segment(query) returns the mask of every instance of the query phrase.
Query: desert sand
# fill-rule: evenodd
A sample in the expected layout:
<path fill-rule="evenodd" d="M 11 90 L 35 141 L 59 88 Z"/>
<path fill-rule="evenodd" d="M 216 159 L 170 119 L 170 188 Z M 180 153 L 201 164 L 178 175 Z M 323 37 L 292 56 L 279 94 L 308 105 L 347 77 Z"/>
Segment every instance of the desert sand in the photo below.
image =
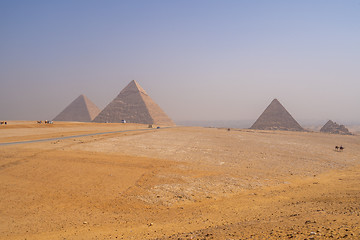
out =
<path fill-rule="evenodd" d="M 0 125 L 0 143 L 23 141 L 84 134 L 128 130 L 132 131 L 12 145 L 0 145 L 0 239 L 186 239 L 320 239 L 339 238 L 360 239 L 360 136 L 348 136 L 311 132 L 300 132 L 227 129 L 190 127 L 179 127 L 147 129 L 147 125 L 133 124 L 70 123 L 38 124 L 31 122 L 9 122 L 7 126 Z M 334 145 L 343 145 L 346 149 L 342 152 L 334 151 Z"/>

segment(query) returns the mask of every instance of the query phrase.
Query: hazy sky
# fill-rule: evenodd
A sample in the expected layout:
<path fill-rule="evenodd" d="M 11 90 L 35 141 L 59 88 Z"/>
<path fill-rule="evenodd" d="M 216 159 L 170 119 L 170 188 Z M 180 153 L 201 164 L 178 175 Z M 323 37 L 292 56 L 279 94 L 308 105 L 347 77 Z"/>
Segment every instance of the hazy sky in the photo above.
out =
<path fill-rule="evenodd" d="M 96 1 L 84 0 L 40 1 L 0 0 L 0 120 L 25 120 L 52 119 L 78 96 L 83 93 L 102 109 L 134 78 L 174 121 L 191 120 L 231 120 L 256 119 L 273 99 L 277 98 L 300 123 L 310 120 L 334 120 L 340 122 L 360 122 L 360 0 L 300 0 L 296 1 L 258 0 L 213 1 L 209 0 L 170 1 L 166 0 Z"/>

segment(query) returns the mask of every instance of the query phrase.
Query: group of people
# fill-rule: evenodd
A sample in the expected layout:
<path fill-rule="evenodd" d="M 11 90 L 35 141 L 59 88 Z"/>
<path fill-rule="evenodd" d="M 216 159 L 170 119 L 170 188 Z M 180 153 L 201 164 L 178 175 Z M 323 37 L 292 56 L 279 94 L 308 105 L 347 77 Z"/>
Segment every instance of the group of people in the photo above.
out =
<path fill-rule="evenodd" d="M 45 120 L 44 123 L 47 124 L 53 124 L 53 121 L 47 120 Z M 44 122 L 40 120 L 41 121 L 37 121 L 38 124 L 42 124 Z"/>

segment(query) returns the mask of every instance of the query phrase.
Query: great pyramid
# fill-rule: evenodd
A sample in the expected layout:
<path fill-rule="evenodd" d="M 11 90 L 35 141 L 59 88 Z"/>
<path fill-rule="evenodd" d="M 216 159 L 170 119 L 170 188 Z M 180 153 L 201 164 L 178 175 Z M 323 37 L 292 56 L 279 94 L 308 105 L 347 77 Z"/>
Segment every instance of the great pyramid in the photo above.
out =
<path fill-rule="evenodd" d="M 274 99 L 270 104 L 251 127 L 251 129 L 270 130 L 277 130 L 298 131 L 305 131 L 282 105 L 277 99 Z"/>
<path fill-rule="evenodd" d="M 340 125 L 330 120 L 320 129 L 320 132 L 330 133 L 337 134 L 348 135 L 352 135 L 352 134 L 344 125 Z"/>
<path fill-rule="evenodd" d="M 86 122 L 90 122 L 99 114 L 100 110 L 99 108 L 84 95 L 81 95 L 77 98 L 60 113 L 52 120 L 55 121 L 71 121 Z"/>
<path fill-rule="evenodd" d="M 124 120 L 129 123 L 153 124 L 164 125 L 175 125 L 174 123 L 154 101 L 150 97 L 142 87 L 133 79 L 119 94 L 113 101 L 109 103 L 93 121 L 96 122 L 105 122 L 118 123 Z"/>

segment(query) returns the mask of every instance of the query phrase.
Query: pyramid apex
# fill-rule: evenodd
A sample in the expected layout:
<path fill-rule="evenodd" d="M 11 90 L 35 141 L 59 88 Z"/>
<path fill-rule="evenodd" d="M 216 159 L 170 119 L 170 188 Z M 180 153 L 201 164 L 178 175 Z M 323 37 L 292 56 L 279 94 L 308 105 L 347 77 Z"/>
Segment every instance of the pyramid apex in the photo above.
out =
<path fill-rule="evenodd" d="M 135 80 L 131 80 L 128 85 L 132 84 L 133 85 L 139 85 L 137 81 Z"/>
<path fill-rule="evenodd" d="M 132 80 L 120 93 L 120 94 L 124 92 L 131 91 L 137 91 L 147 95 L 146 91 L 144 90 L 136 80 Z"/>
<path fill-rule="evenodd" d="M 129 83 L 135 84 L 136 86 L 141 88 L 140 84 L 135 80 L 133 80 Z"/>
<path fill-rule="evenodd" d="M 268 106 L 269 107 L 283 107 L 283 106 L 277 98 L 274 98 Z"/>
<path fill-rule="evenodd" d="M 81 99 L 85 101 L 85 102 L 90 101 L 91 102 L 88 97 L 84 94 L 80 94 L 78 98 L 76 99 Z"/>

